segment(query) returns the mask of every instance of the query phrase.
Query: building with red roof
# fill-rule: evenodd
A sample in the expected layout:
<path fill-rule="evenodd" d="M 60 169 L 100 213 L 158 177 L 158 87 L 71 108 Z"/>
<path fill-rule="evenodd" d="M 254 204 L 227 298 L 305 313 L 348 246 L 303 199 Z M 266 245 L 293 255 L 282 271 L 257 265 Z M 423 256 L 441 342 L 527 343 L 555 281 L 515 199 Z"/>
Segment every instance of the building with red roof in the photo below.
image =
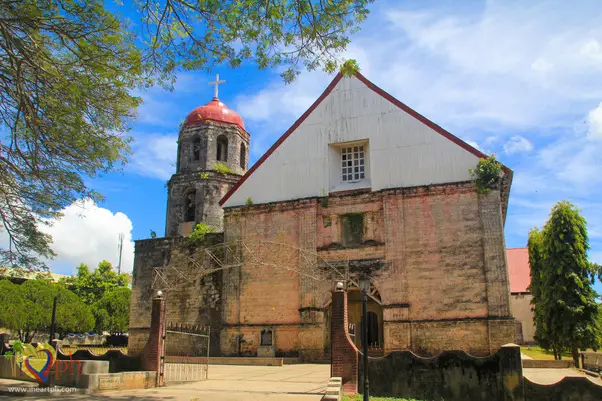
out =
<path fill-rule="evenodd" d="M 520 333 L 517 333 L 517 339 L 520 343 L 521 337 L 523 343 L 531 343 L 535 341 L 534 336 L 535 330 L 533 320 L 533 314 L 531 308 L 531 302 L 532 296 L 529 289 L 530 281 L 530 270 L 528 248 L 508 248 L 506 251 L 507 258 L 510 292 L 510 298 L 512 313 L 516 320 L 520 322 Z"/>

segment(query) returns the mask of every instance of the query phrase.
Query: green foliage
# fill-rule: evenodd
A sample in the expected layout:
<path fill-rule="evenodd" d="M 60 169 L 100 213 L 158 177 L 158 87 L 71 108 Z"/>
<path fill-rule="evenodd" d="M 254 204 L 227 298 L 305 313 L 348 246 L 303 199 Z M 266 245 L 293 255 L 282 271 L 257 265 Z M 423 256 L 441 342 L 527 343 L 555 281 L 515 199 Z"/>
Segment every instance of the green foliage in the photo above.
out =
<path fill-rule="evenodd" d="M 216 172 L 221 174 L 223 175 L 232 174 L 234 173 L 225 163 L 221 162 L 216 162 L 218 163 L 214 163 L 212 167 Z"/>
<path fill-rule="evenodd" d="M 13 330 L 18 331 L 21 341 L 30 342 L 36 333 L 49 331 L 54 297 L 58 295 L 56 317 L 56 331 L 60 333 L 87 331 L 94 327 L 94 318 L 89 308 L 73 293 L 61 286 L 45 280 L 29 280 L 20 285 L 13 284 L 7 280 L 0 280 L 0 299 L 3 306 L 0 310 L 0 326 Z"/>
<path fill-rule="evenodd" d="M 207 172 L 201 172 L 200 174 L 199 172 L 199 177 L 204 180 L 208 179 L 209 177 L 209 173 Z"/>
<path fill-rule="evenodd" d="M 0 282 L 0 327 L 2 327 L 17 330 L 25 326 L 25 317 L 23 312 L 27 310 L 27 304 L 20 291 L 19 286 L 6 279 L 2 279 Z"/>
<path fill-rule="evenodd" d="M 586 222 L 576 207 L 567 200 L 555 204 L 542 231 L 533 230 L 529 237 L 529 248 L 535 252 L 535 256 L 530 256 L 530 262 L 534 263 L 535 271 L 532 276 L 535 280 L 531 286 L 534 296 L 534 319 L 537 337 L 544 347 L 551 347 L 559 354 L 564 349 L 570 349 L 574 359 L 578 361 L 578 349 L 598 348 L 600 344 L 601 329 L 599 318 L 601 312 L 600 307 L 596 302 L 597 295 L 593 288 L 596 273 L 595 266 L 587 260 L 587 252 L 589 248 Z"/>
<path fill-rule="evenodd" d="M 195 243 L 200 242 L 204 240 L 206 234 L 216 232 L 215 228 L 205 224 L 201 222 L 197 224 L 193 232 L 189 235 L 188 239 L 191 243 Z"/>
<path fill-rule="evenodd" d="M 139 27 L 132 29 L 126 19 L 111 13 L 121 3 L 107 4 L 100 0 L 23 0 L 3 2 L 0 20 L 0 72 L 0 129 L 3 133 L 0 148 L 0 225 L 8 237 L 8 245 L 0 248 L 0 264 L 36 269 L 46 267 L 43 261 L 54 256 L 51 246 L 52 239 L 39 228 L 50 219 L 60 217 L 60 210 L 81 198 L 102 199 L 101 195 L 88 186 L 88 177 L 118 169 L 129 156 L 131 138 L 126 135 L 141 99 L 133 95 L 138 89 L 159 83 L 171 88 L 177 71 L 186 70 L 210 71 L 215 65 L 227 65 L 233 69 L 251 61 L 261 69 L 280 68 L 284 81 L 291 82 L 303 69 L 334 72 L 341 63 L 340 56 L 348 44 L 350 35 L 368 15 L 367 5 L 374 0 L 335 0 L 326 2 L 277 0 L 204 1 L 164 0 L 153 2 L 136 0 L 132 3 L 140 17 Z M 357 64 L 349 59 L 340 69 L 346 73 L 357 69 Z"/>
<path fill-rule="evenodd" d="M 147 46 L 147 58 L 161 67 L 155 67 L 161 74 L 168 74 L 180 67 L 187 70 L 206 70 L 215 65 L 226 64 L 232 68 L 240 67 L 246 60 L 254 63 L 261 69 L 285 66 L 281 75 L 286 82 L 292 81 L 299 73 L 302 67 L 308 70 L 322 69 L 330 73 L 335 72 L 341 63 L 340 54 L 349 43 L 349 35 L 356 31 L 369 12 L 366 6 L 374 0 L 340 0 L 319 2 L 308 0 L 291 1 L 287 0 L 256 0 L 192 2 L 177 0 L 151 2 L 135 0 L 146 25 L 143 38 Z"/>
<path fill-rule="evenodd" d="M 245 203 L 247 204 L 245 205 L 253 205 L 254 203 L 252 198 L 250 197 L 246 197 Z"/>
<path fill-rule="evenodd" d="M 128 283 L 128 279 L 126 274 L 117 274 L 109 261 L 103 261 L 98 264 L 98 268 L 91 273 L 87 265 L 81 263 L 77 268 L 77 276 L 64 278 L 60 280 L 61 284 L 79 296 L 86 304 L 91 305 L 100 300 L 107 291 L 120 287 L 127 287 Z"/>
<path fill-rule="evenodd" d="M 101 199 L 100 195 L 89 188 L 84 177 L 106 172 L 125 162 L 130 150 L 130 138 L 124 134 L 141 100 L 132 95 L 132 90 L 146 81 L 141 51 L 137 48 L 133 30 L 129 29 L 105 8 L 100 0 L 77 2 L 73 0 L 22 0 L 2 3 L 0 22 L 0 69 L 2 78 L 0 82 L 0 128 L 2 135 L 0 150 L 0 225 L 8 237 L 8 245 L 0 247 L 0 264 L 30 268 L 44 268 L 44 259 L 54 256 L 50 247 L 51 237 L 40 230 L 45 223 L 44 218 L 57 218 L 62 208 L 81 198 Z"/>
<path fill-rule="evenodd" d="M 359 65 L 356 60 L 352 59 L 348 60 L 346 60 L 340 67 L 341 72 L 345 77 L 349 77 L 354 75 L 360 71 L 360 69 Z"/>
<path fill-rule="evenodd" d="M 543 300 L 543 296 L 542 292 L 544 288 L 545 267 L 543 257 L 543 232 L 537 228 L 533 228 L 529 233 L 528 238 L 528 244 L 530 271 L 530 285 L 529 289 L 532 296 L 533 314 L 535 329 L 535 338 L 542 347 L 549 349 L 551 346 L 549 339 L 546 310 Z"/>
<path fill-rule="evenodd" d="M 111 333 L 123 333 L 127 331 L 129 321 L 130 289 L 126 287 L 116 287 L 104 293 L 103 297 L 98 301 L 93 304 L 93 312 L 96 319 L 96 330 L 99 334 L 106 330 Z"/>
<path fill-rule="evenodd" d="M 487 158 L 482 158 L 479 160 L 475 169 L 469 169 L 469 171 L 472 176 L 477 189 L 477 192 L 481 194 L 487 194 L 498 185 L 502 171 L 502 164 L 496 160 L 495 155 L 492 155 Z"/>

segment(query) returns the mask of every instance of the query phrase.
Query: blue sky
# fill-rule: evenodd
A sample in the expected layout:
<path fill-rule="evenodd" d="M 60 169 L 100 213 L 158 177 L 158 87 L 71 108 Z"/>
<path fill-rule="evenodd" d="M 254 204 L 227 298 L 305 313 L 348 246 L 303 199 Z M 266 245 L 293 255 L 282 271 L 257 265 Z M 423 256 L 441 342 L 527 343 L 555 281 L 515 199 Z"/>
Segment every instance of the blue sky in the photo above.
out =
<path fill-rule="evenodd" d="M 493 153 L 515 172 L 506 227 L 507 247 L 525 247 L 528 229 L 544 224 L 551 207 L 557 201 L 567 199 L 579 206 L 588 222 L 592 260 L 602 261 L 602 107 L 602 6 L 593 1 L 467 2 L 459 7 L 457 2 L 376 1 L 368 18 L 342 57 L 358 59 L 363 74 L 379 86 L 446 129 L 487 153 Z M 118 232 L 125 232 L 124 269 L 131 270 L 133 258 L 133 239 L 148 238 L 151 228 L 161 236 L 164 232 L 166 200 L 165 184 L 175 169 L 177 125 L 195 107 L 206 103 L 212 98 L 211 75 L 199 73 L 180 73 L 173 93 L 156 88 L 140 93 L 144 101 L 132 130 L 134 155 L 122 173 L 114 173 L 94 180 L 93 184 L 107 199 L 100 205 L 72 205 L 66 212 L 66 216 L 51 229 L 59 257 L 50 264 L 57 273 L 69 273 L 80 260 L 92 264 L 103 258 L 116 262 Z M 217 68 L 214 72 L 227 81 L 220 89 L 220 100 L 241 114 L 251 135 L 251 163 L 255 162 L 321 93 L 333 77 L 321 72 L 303 72 L 293 84 L 284 85 L 277 70 L 261 71 L 250 63 L 238 69 Z"/>

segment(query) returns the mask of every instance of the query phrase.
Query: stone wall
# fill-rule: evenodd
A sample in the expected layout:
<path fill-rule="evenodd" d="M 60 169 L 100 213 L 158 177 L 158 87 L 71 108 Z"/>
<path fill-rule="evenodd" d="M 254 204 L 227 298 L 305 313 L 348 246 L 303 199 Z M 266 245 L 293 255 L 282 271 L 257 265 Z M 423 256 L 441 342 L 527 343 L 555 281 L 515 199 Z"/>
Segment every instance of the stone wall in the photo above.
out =
<path fill-rule="evenodd" d="M 168 182 L 168 197 L 165 236 L 187 235 L 193 230 L 196 223 L 203 222 L 214 227 L 221 232 L 223 228 L 223 211 L 218 202 L 247 170 L 249 147 L 249 134 L 238 126 L 220 124 L 208 121 L 192 126 L 185 126 L 179 134 L 176 172 Z M 221 174 L 214 171 L 214 166 L 217 162 L 217 143 L 220 136 L 226 137 L 228 142 L 227 155 L 227 160 L 223 163 L 231 170 L 232 174 Z M 187 195 L 195 190 L 195 217 L 193 222 L 186 221 L 185 212 L 188 201 Z M 196 140 L 198 145 L 198 161 L 194 156 L 194 146 Z"/>
<path fill-rule="evenodd" d="M 526 378 L 524 380 L 525 401 L 598 401 L 602 399 L 602 386 L 594 383 L 586 377 L 564 377 L 560 382 L 548 385 L 544 385 L 532 382 Z"/>
<path fill-rule="evenodd" d="M 511 293 L 510 298 L 512 313 L 515 319 L 520 322 L 522 335 L 522 342 L 526 344 L 531 344 L 535 342 L 534 336 L 535 330 L 533 319 L 533 315 L 531 301 L 532 297 L 530 294 L 518 293 Z"/>
<path fill-rule="evenodd" d="M 230 240 L 243 239 L 246 243 L 269 242 L 315 252 L 315 256 L 292 254 L 284 261 L 272 260 L 269 246 L 258 252 L 274 266 L 245 265 L 242 269 L 224 273 L 224 328 L 222 336 L 222 352 L 236 354 L 241 349 L 250 354 L 256 351 L 260 330 L 265 327 L 274 327 L 277 349 L 281 354 L 328 348 L 327 338 L 322 327 L 329 300 L 329 281 L 311 279 L 313 273 L 305 270 L 321 260 L 333 262 L 350 261 L 350 273 L 356 277 L 361 272 L 369 273 L 382 301 L 385 351 L 408 348 L 423 354 L 433 354 L 445 349 L 462 349 L 478 356 L 495 352 L 500 346 L 515 341 L 515 325 L 510 313 L 507 270 L 500 193 L 494 190 L 488 196 L 478 196 L 471 182 L 370 192 L 359 191 L 316 198 L 231 208 L 225 210 L 225 239 Z M 342 216 L 358 213 L 364 214 L 361 245 L 352 247 L 342 246 Z M 279 263 L 285 264 L 289 269 L 277 268 Z"/>
<path fill-rule="evenodd" d="M 234 174 L 222 174 L 212 171 L 204 171 L 202 178 L 200 172 L 192 174 L 178 174 L 173 176 L 168 183 L 168 199 L 166 225 L 166 236 L 189 235 L 194 229 L 196 223 L 203 222 L 219 231 L 223 231 L 223 209 L 219 206 L 218 202 L 241 177 Z M 195 220 L 189 222 L 185 221 L 185 212 L 188 194 L 194 190 L 195 195 Z"/>
<path fill-rule="evenodd" d="M 519 401 L 525 400 L 523 393 L 523 379 L 519 346 L 504 346 L 494 354 L 484 358 L 473 357 L 461 351 L 446 351 L 435 357 L 429 358 L 422 358 L 408 351 L 396 351 L 382 358 L 368 358 L 368 374 L 371 396 L 388 397 L 402 397 L 430 400 L 461 401 L 487 401 L 496 400 Z M 358 391 L 363 392 L 363 359 L 360 355 L 359 382 Z"/>
<path fill-rule="evenodd" d="M 119 350 L 109 350 L 103 354 L 98 355 L 88 350 L 79 350 L 73 353 L 68 352 L 64 353 L 59 349 L 57 356 L 57 360 L 80 360 L 103 361 L 109 361 L 109 368 L 108 373 L 114 373 L 128 371 L 142 371 L 141 360 L 140 356 L 132 356 L 126 355 Z"/>
<path fill-rule="evenodd" d="M 203 250 L 207 247 L 215 245 L 223 242 L 223 234 L 207 234 L 203 243 L 191 245 L 186 238 L 178 237 L 149 239 L 136 241 L 131 300 L 130 305 L 130 320 L 129 355 L 135 355 L 141 352 L 147 340 L 150 324 L 152 301 L 158 290 L 163 290 L 166 301 L 167 322 L 175 324 L 210 326 L 212 331 L 211 348 L 213 352 L 218 353 L 220 348 L 221 310 L 221 272 L 205 275 L 202 267 L 212 266 Z M 170 342 L 167 351 L 169 352 Z"/>

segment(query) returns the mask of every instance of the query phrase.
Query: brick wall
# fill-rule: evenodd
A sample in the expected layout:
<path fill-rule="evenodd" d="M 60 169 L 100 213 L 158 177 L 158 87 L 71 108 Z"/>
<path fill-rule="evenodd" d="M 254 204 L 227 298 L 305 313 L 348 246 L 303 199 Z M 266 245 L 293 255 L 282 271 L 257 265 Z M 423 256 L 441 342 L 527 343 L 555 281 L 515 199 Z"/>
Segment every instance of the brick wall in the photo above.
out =
<path fill-rule="evenodd" d="M 332 345 L 331 352 L 331 377 L 342 377 L 343 387 L 346 394 L 353 394 L 357 393 L 358 387 L 358 350 L 353 343 L 347 332 L 348 317 L 347 302 L 347 292 L 344 290 L 336 290 L 332 292 L 332 309 L 331 332 Z"/>
<path fill-rule="evenodd" d="M 295 330 L 284 331 L 278 325 L 298 327 L 297 334 L 314 348 L 322 340 L 328 348 L 328 338 L 318 329 L 307 329 L 300 310 L 313 307 L 319 313 L 328 307 L 329 281 L 310 279 L 312 275 L 324 278 L 328 274 L 306 271 L 318 261 L 352 261 L 350 272 L 353 276 L 366 268 L 354 261 L 379 260 L 368 269 L 383 305 L 381 316 L 385 350 L 410 348 L 426 354 L 438 352 L 443 349 L 463 349 L 478 355 L 487 354 L 516 339 L 510 314 L 500 193 L 494 190 L 488 196 L 478 196 L 471 182 L 370 192 L 361 192 L 327 197 L 230 208 L 225 210 L 225 236 L 229 239 L 241 239 L 250 244 L 263 241 L 311 251 L 315 249 L 315 256 L 288 254 L 284 260 L 274 260 L 274 249 L 268 245 L 256 251 L 266 263 L 263 267 L 249 262 L 242 269 L 224 274 L 224 320 L 230 328 L 222 345 L 223 352 L 233 354 L 240 334 L 249 354 L 253 352 L 254 341 L 262 327 L 274 326 L 276 336 L 295 336 Z M 364 213 L 363 241 L 360 246 L 345 248 L 341 243 L 341 216 L 350 213 Z M 280 348 L 281 352 L 303 352 L 303 347 L 297 349 Z M 301 344 L 290 339 L 281 344 Z M 291 269 L 278 268 L 281 263 Z"/>
<path fill-rule="evenodd" d="M 223 234 L 208 234 L 203 243 L 191 246 L 185 238 L 179 237 L 149 239 L 136 242 L 130 310 L 130 323 L 129 354 L 135 355 L 141 352 L 148 337 L 150 323 L 152 299 L 159 289 L 163 291 L 166 302 L 167 321 L 176 324 L 211 326 L 211 350 L 218 355 L 220 347 L 221 311 L 222 276 L 219 272 L 204 276 L 203 267 L 213 266 L 204 253 L 204 249 L 223 242 Z M 168 352 L 177 345 L 172 341 L 167 344 Z"/>

